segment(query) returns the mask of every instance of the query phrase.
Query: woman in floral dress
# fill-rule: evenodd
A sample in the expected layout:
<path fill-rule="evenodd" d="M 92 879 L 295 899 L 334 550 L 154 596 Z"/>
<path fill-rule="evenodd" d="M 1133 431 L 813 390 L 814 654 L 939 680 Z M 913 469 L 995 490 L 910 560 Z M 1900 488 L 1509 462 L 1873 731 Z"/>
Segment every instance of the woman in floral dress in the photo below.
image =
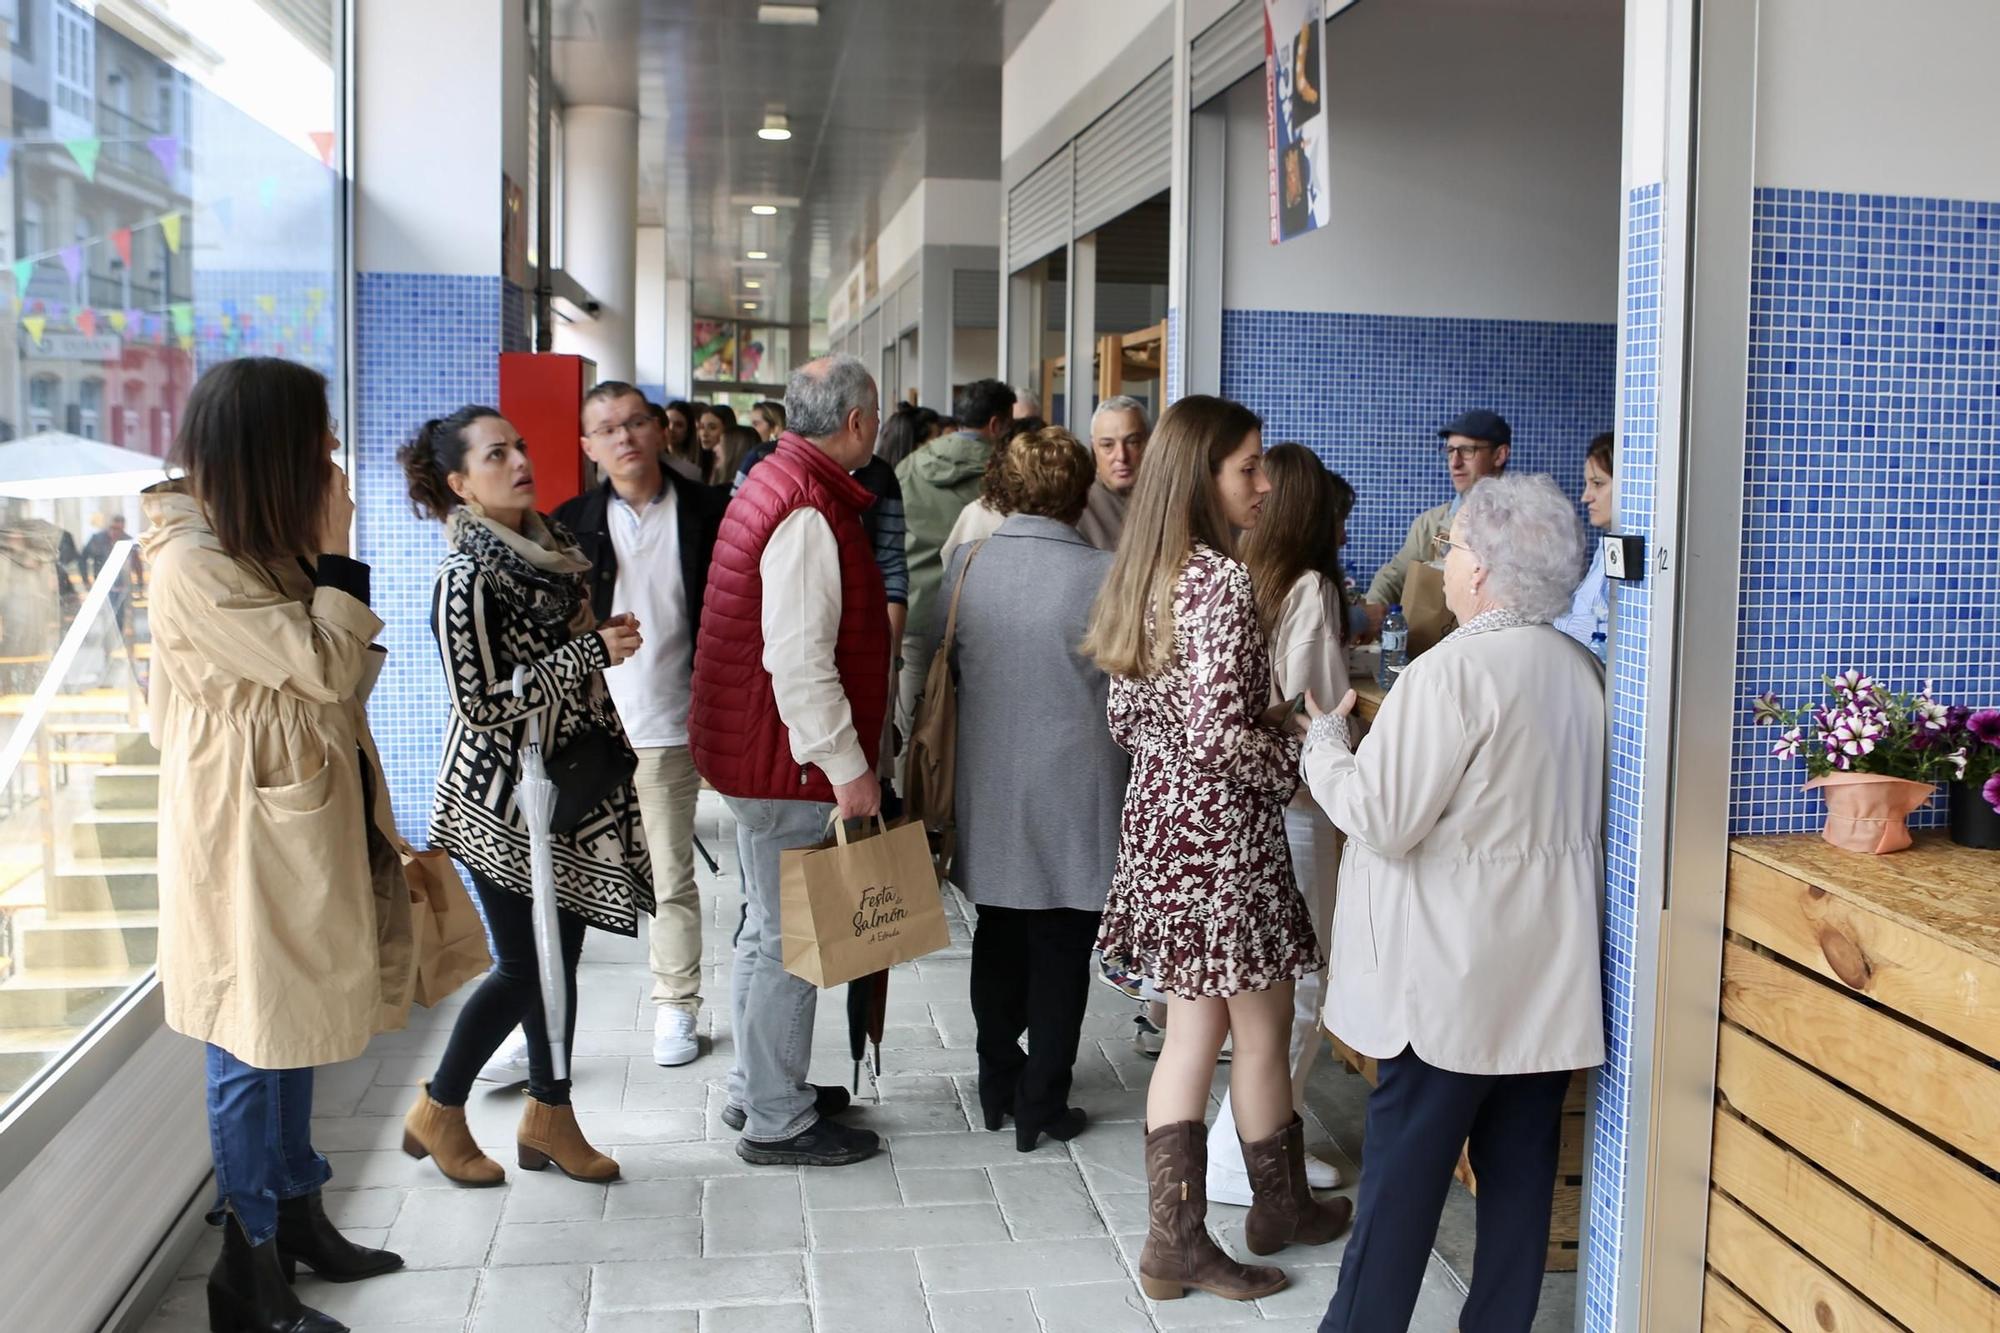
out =
<path fill-rule="evenodd" d="M 1145 1146 L 1151 1224 L 1140 1262 L 1141 1287 L 1152 1300 L 1178 1298 L 1189 1285 L 1231 1299 L 1257 1299 L 1286 1285 L 1279 1269 L 1236 1263 L 1206 1232 L 1206 1105 L 1224 1038 L 1232 1042 L 1231 1094 L 1253 1195 L 1245 1239 L 1253 1254 L 1271 1253 L 1290 1241 L 1325 1244 L 1346 1230 L 1351 1203 L 1315 1201 L 1306 1185 L 1302 1123 L 1292 1108 L 1288 1047 L 1294 982 L 1324 965 L 1310 916 L 1292 875 L 1281 811 L 1296 789 L 1300 741 L 1288 724 L 1290 702 L 1269 708 L 1270 658 L 1247 569 L 1234 558 L 1235 533 L 1255 526 L 1270 485 L 1262 470 L 1261 422 L 1249 409 L 1217 398 L 1192 395 L 1164 413 L 1150 443 L 1114 562 L 1082 646 L 1110 675 L 1109 719 L 1113 735 L 1133 756 L 1116 874 L 1102 919 L 1098 944 L 1170 992 L 1167 1038 L 1149 1086 Z"/>

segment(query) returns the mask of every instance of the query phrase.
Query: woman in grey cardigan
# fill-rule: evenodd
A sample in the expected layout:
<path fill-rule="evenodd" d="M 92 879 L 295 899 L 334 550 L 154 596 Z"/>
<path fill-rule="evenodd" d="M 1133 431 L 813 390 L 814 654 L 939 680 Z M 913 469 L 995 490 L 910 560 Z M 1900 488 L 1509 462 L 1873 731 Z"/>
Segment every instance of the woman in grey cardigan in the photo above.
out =
<path fill-rule="evenodd" d="M 1075 531 L 1094 477 L 1090 454 L 1068 431 L 1047 427 L 1012 441 L 1000 475 L 1011 513 L 993 536 L 955 551 L 944 588 L 962 587 L 953 659 L 958 686 L 957 855 L 954 879 L 978 906 L 971 975 L 971 1002 L 978 1029 L 979 1091 L 987 1129 L 997 1131 L 1012 1113 L 1020 1151 L 1032 1151 L 1042 1134 L 1065 1141 L 1082 1130 L 1085 1113 L 1066 1104 L 1090 980 L 1090 957 L 1117 855 L 1119 823 L 1130 760 L 1110 735 L 1107 720 L 1108 677 L 1077 651 L 1112 555 L 1094 548 Z M 934 641 L 941 641 L 947 605 L 939 605 Z"/>

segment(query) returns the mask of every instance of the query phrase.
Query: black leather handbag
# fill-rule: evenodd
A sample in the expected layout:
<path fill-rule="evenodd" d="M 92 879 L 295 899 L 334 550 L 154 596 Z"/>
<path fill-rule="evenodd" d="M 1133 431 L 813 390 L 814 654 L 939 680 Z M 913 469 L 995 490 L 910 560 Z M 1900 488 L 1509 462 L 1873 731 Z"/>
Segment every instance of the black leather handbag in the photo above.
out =
<path fill-rule="evenodd" d="M 574 737 L 561 750 L 547 757 L 545 766 L 557 792 L 551 828 L 555 834 L 569 834 L 626 783 L 630 782 L 636 770 L 636 756 L 625 740 L 591 726 Z"/>

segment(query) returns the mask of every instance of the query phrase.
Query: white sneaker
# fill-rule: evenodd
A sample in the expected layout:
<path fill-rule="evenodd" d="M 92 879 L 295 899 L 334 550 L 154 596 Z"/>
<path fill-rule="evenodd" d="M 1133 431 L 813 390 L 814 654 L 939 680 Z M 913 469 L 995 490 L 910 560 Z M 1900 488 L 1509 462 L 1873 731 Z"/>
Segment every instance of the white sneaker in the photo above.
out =
<path fill-rule="evenodd" d="M 524 1032 L 518 1027 L 481 1069 L 476 1077 L 476 1081 L 507 1086 L 526 1082 L 529 1077 L 528 1040 Z"/>
<path fill-rule="evenodd" d="M 693 1061 L 699 1056 L 699 1045 L 696 1033 L 696 1015 L 686 1010 L 669 1006 L 662 1006 L 657 1010 L 654 1035 L 653 1056 L 656 1064 L 665 1067 L 683 1066 Z"/>
<path fill-rule="evenodd" d="M 1318 1190 L 1330 1190 L 1340 1188 L 1345 1182 L 1342 1174 L 1336 1165 L 1308 1152 L 1305 1163 L 1307 1182 L 1310 1188 Z"/>

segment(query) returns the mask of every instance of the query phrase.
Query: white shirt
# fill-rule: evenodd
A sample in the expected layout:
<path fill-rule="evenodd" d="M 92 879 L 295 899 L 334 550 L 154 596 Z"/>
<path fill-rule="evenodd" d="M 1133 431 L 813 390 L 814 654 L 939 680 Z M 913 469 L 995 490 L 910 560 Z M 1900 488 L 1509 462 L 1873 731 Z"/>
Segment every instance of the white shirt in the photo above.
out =
<path fill-rule="evenodd" d="M 763 588 L 761 618 L 764 644 L 762 664 L 771 677 L 778 714 L 788 729 L 790 747 L 796 764 L 818 766 L 832 785 L 839 786 L 864 776 L 868 766 L 836 666 L 835 653 L 842 608 L 839 548 L 829 523 L 815 510 L 805 507 L 788 514 L 771 534 L 760 559 L 759 570 Z"/>
<path fill-rule="evenodd" d="M 605 680 L 634 749 L 681 747 L 688 745 L 687 722 L 691 694 L 692 637 L 680 558 L 676 495 L 671 485 L 642 510 L 636 510 L 614 492 L 605 514 L 618 566 L 612 600 L 612 614 L 633 614 L 639 623 L 643 647 L 629 659 L 605 672 Z"/>
<path fill-rule="evenodd" d="M 1006 517 L 995 512 L 983 498 L 964 506 L 941 547 L 940 554 L 942 565 L 948 572 L 953 553 L 959 546 L 990 537 L 997 532 Z"/>

